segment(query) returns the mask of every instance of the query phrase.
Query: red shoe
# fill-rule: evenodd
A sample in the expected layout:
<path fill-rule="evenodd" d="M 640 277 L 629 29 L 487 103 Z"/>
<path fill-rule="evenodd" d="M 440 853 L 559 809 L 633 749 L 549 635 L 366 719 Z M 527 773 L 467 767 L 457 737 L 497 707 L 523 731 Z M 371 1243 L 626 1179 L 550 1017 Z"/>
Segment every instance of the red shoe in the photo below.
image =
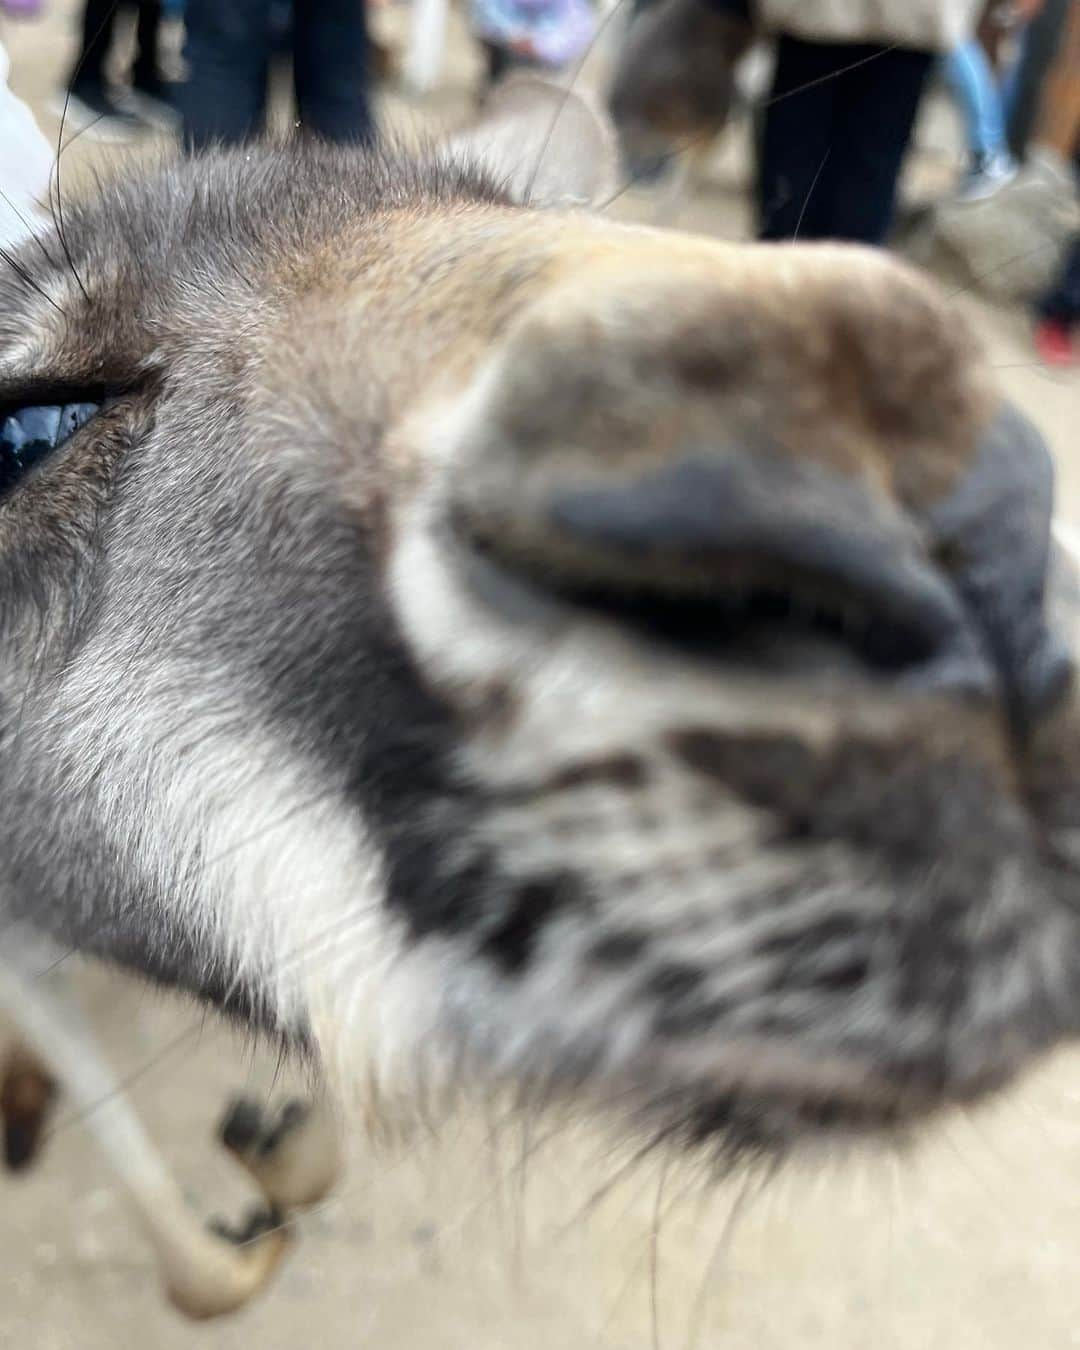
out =
<path fill-rule="evenodd" d="M 1057 367 L 1069 366 L 1076 362 L 1078 353 L 1071 331 L 1066 325 L 1050 320 L 1039 322 L 1036 328 L 1034 338 L 1036 349 L 1046 365 Z"/>

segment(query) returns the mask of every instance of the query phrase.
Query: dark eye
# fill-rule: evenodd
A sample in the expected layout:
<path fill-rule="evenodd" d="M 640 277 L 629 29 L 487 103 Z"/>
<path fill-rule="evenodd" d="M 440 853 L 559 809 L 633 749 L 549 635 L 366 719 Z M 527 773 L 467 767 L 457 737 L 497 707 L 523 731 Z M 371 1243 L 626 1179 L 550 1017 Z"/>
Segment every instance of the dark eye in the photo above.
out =
<path fill-rule="evenodd" d="M 61 445 L 98 413 L 103 405 L 101 401 L 81 401 L 58 404 L 0 408 L 0 495 L 4 494 L 35 464 Z"/>

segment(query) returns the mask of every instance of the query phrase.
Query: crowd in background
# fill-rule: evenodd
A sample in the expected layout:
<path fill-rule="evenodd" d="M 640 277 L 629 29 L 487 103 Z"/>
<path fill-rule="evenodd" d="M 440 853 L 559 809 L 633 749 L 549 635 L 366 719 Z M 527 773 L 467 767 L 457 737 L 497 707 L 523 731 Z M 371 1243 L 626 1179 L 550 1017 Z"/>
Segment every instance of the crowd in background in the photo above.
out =
<path fill-rule="evenodd" d="M 899 178 L 926 89 L 936 73 L 944 79 L 964 120 L 968 159 L 956 196 L 972 203 L 989 199 L 1015 179 L 1030 127 L 1029 48 L 1038 43 L 1043 10 L 1078 0 L 723 0 L 637 0 L 654 50 L 671 63 L 672 97 L 678 97 L 679 57 L 669 40 L 674 32 L 696 35 L 686 56 L 698 79 L 733 62 L 730 24 L 745 25 L 748 38 L 766 35 L 774 46 L 774 69 L 757 136 L 757 211 L 760 239 L 843 239 L 882 245 L 893 227 Z M 370 142 L 375 135 L 369 84 L 383 54 L 369 36 L 365 0 L 87 0 L 82 8 L 79 46 L 56 106 L 72 129 L 106 139 L 129 139 L 147 128 L 175 128 L 189 147 L 241 142 L 261 132 L 266 120 L 270 72 L 278 55 L 290 57 L 297 124 L 306 132 L 338 142 Z M 486 56 L 486 78 L 492 83 L 521 66 L 559 69 L 571 66 L 588 50 L 600 25 L 592 0 L 467 0 L 471 27 Z M 1070 362 L 1080 310 L 1080 245 L 1074 243 L 1058 283 L 1038 306 L 1037 342 L 1047 361 Z M 183 71 L 166 69 L 161 38 L 163 25 L 183 22 Z M 116 29 L 134 19 L 135 41 L 128 67 L 116 78 Z M 32 19 L 49 0 L 0 0 L 0 12 Z"/>

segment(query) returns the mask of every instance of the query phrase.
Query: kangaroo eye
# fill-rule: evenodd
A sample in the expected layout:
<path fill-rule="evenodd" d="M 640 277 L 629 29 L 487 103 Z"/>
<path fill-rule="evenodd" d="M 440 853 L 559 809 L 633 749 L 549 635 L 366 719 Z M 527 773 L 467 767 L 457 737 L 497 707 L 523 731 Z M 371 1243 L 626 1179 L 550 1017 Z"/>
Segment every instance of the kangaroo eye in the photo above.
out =
<path fill-rule="evenodd" d="M 6 493 L 35 464 L 64 443 L 100 411 L 103 403 L 86 401 L 21 407 L 0 407 L 0 495 Z"/>

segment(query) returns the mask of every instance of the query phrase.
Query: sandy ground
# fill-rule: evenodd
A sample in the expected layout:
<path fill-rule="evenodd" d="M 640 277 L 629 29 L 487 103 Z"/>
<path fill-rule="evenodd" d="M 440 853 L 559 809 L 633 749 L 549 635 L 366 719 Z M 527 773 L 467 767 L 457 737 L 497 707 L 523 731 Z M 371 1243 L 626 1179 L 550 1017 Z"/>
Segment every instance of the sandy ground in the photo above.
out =
<path fill-rule="evenodd" d="M 719 1346 L 727 1350 L 1007 1350 L 1080 1346 L 1080 1054 L 1063 1054 L 990 1110 L 950 1120 L 910 1153 L 881 1149 L 802 1172 L 793 1169 L 763 1186 L 746 1177 L 703 1191 L 700 1176 L 644 1165 L 619 1176 L 622 1156 L 600 1135 L 482 1117 L 453 1121 L 441 1137 L 378 1153 L 356 1143 L 338 1196 L 300 1223 L 296 1250 L 272 1290 L 232 1320 L 193 1328 L 163 1304 L 151 1261 L 79 1124 L 61 1113 L 42 1167 L 21 1181 L 0 1180 L 0 1347 L 64 1350 L 322 1347 L 326 1350 L 497 1350 Z M 234 1214 L 248 1194 L 211 1139 L 221 1104 L 236 1087 L 271 1092 L 275 1059 L 186 1006 L 96 973 L 79 973 L 106 1046 L 140 1111 L 199 1207 Z M 1079 379 L 1045 374 L 1032 361 L 1025 319 L 958 295 L 955 302 L 972 309 L 1006 387 L 1043 427 L 1058 456 L 1063 513 L 1080 518 Z M 69 2 L 40 25 L 0 29 L 13 58 L 14 84 L 39 105 L 44 126 L 56 130 L 42 106 L 70 56 Z M 711 180 L 687 206 L 681 225 L 735 237 L 747 228 L 742 158 L 734 152 L 720 156 Z M 456 117 L 465 106 L 473 56 L 458 32 L 447 87 L 424 108 L 387 95 L 383 114 L 399 122 Z M 928 184 L 942 178 L 941 134 L 930 127 L 915 171 Z M 102 153 L 77 142 L 65 155 L 66 180 L 73 187 Z M 619 213 L 647 218 L 655 203 L 628 193 Z M 400 29 L 400 16 L 388 11 L 378 21 Z M 290 1086 L 286 1068 L 275 1091 Z"/>

